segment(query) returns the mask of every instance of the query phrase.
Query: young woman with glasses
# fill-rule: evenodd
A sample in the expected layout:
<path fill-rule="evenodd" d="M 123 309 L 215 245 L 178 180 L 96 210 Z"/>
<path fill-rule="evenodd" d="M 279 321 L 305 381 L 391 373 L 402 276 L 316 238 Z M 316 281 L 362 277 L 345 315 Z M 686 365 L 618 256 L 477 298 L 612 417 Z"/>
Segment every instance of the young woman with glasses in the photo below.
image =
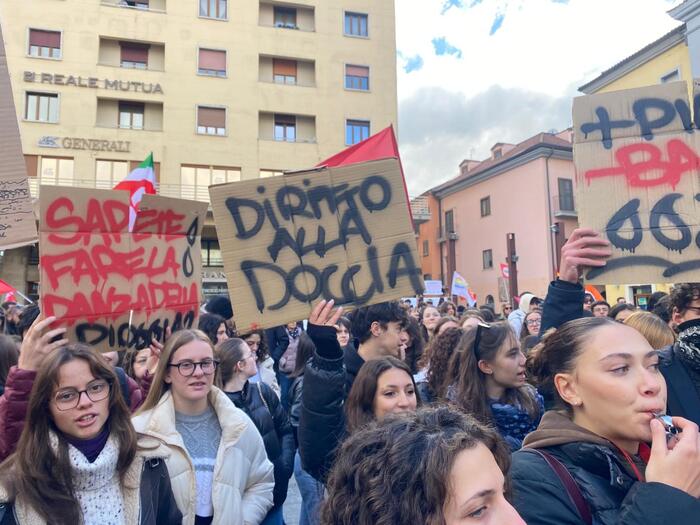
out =
<path fill-rule="evenodd" d="M 519 449 L 525 436 L 537 427 L 544 409 L 543 398 L 526 381 L 525 358 L 511 327 L 506 321 L 491 324 L 479 323 L 476 327 L 468 329 L 461 338 L 450 360 L 446 383 L 447 398 L 483 423 L 494 425 L 513 450 Z"/>
<path fill-rule="evenodd" d="M 220 343 L 216 348 L 220 363 L 218 370 L 224 392 L 235 405 L 249 416 L 262 436 L 268 459 L 273 463 L 275 480 L 274 495 L 274 505 L 261 525 L 283 525 L 283 504 L 286 498 L 289 480 L 293 472 L 294 456 L 296 448 L 293 430 L 288 416 L 275 392 L 265 383 L 251 383 L 249 379 L 257 373 L 256 355 L 243 339 L 233 338 Z"/>
<path fill-rule="evenodd" d="M 15 453 L 0 468 L 0 524 L 50 523 L 62 525 L 87 524 L 118 525 L 131 523 L 145 525 L 180 523 L 182 517 L 174 499 L 164 458 L 169 455 L 168 449 L 157 440 L 136 434 L 130 420 L 129 411 L 118 391 L 118 379 L 110 366 L 92 349 L 83 345 L 53 346 L 48 337 L 43 343 L 44 358 L 33 382 L 34 387 L 27 403 L 26 423 Z"/>
<path fill-rule="evenodd" d="M 272 505 L 272 494 L 274 483 L 272 465 L 267 459 L 263 442 L 256 428 L 243 412 L 236 408 L 222 391 L 213 385 L 218 362 L 214 357 L 214 350 L 208 337 L 198 330 L 182 330 L 171 336 L 162 352 L 149 394 L 133 421 L 137 431 L 158 438 L 168 446 L 170 454 L 166 461 L 175 498 L 183 516 L 183 525 L 260 523 Z"/>

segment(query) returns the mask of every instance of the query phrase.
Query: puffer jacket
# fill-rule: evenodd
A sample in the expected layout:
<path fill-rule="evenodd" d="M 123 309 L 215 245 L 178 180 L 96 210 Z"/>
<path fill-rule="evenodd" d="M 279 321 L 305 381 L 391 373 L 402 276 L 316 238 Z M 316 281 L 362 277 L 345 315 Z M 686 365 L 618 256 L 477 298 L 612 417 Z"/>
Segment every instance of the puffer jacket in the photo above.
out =
<path fill-rule="evenodd" d="M 181 522 L 182 516 L 175 501 L 165 460 L 170 454 L 168 448 L 157 440 L 143 436 L 139 440 L 139 447 L 134 460 L 125 475 L 122 491 L 125 514 L 125 522 L 142 525 L 169 525 Z M 30 507 L 20 494 L 11 502 L 6 487 L 0 487 L 0 525 L 46 525 L 34 509 Z"/>
<path fill-rule="evenodd" d="M 584 521 L 571 501 L 562 483 L 549 465 L 538 455 L 528 452 L 527 448 L 541 449 L 558 459 L 572 475 L 591 512 L 594 525 L 659 525 L 663 524 L 684 525 L 697 524 L 700 514 L 700 501 L 684 492 L 664 484 L 638 480 L 635 469 L 644 477 L 645 462 L 638 456 L 633 456 L 634 467 L 612 443 L 574 424 L 567 416 L 555 411 L 545 412 L 538 429 L 525 438 L 523 449 L 513 454 L 511 473 L 513 486 L 513 504 L 528 525 L 583 525 Z"/>
<path fill-rule="evenodd" d="M 246 382 L 242 390 L 238 392 L 225 392 L 231 401 L 248 415 L 262 436 L 268 459 L 272 462 L 274 469 L 275 486 L 274 491 L 274 505 L 278 507 L 282 505 L 286 499 L 289 480 L 293 472 L 295 445 L 292 428 L 287 414 L 273 390 L 267 384 Z"/>
<path fill-rule="evenodd" d="M 335 458 L 336 451 L 345 436 L 345 421 L 344 404 L 356 376 L 364 361 L 353 345 L 348 345 L 344 354 L 338 342 L 335 328 L 331 326 L 319 326 L 308 323 L 307 332 L 316 347 L 313 357 L 305 367 L 300 421 L 298 430 L 299 448 L 303 469 L 319 481 L 324 481 Z"/>
<path fill-rule="evenodd" d="M 27 414 L 29 398 L 37 373 L 36 371 L 20 369 L 15 365 L 9 371 L 5 386 L 5 390 L 0 399 L 0 461 L 4 460 L 14 452 L 22 432 Z M 133 413 L 141 404 L 144 397 L 140 387 L 133 379 L 128 378 L 129 390 L 130 408 Z"/>
<path fill-rule="evenodd" d="M 274 485 L 273 466 L 267 459 L 262 439 L 252 422 L 242 411 L 235 407 L 224 393 L 213 386 L 209 399 L 221 426 L 222 433 L 213 474 L 212 499 L 214 510 L 213 525 L 258 525 L 263 519 L 274 502 L 272 496 Z M 167 391 L 154 408 L 137 414 L 132 420 L 136 431 L 161 440 L 168 446 L 170 453 L 166 460 L 174 497 L 183 516 L 182 525 L 192 525 L 195 519 L 196 485 L 194 466 L 181 436 L 177 431 L 175 421 L 175 411 L 171 392 Z"/>

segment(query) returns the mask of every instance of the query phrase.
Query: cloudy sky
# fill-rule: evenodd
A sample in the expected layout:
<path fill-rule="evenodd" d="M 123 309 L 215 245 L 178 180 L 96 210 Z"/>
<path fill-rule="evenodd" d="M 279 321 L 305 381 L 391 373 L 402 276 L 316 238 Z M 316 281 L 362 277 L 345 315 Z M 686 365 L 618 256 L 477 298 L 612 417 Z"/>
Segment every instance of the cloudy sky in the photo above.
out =
<path fill-rule="evenodd" d="M 495 142 L 519 142 L 541 131 L 560 130 L 571 125 L 571 104 L 579 86 L 594 78 L 601 72 L 680 24 L 665 13 L 681 0 L 395 0 L 397 23 L 399 126 L 399 141 L 410 194 L 414 196 L 458 174 L 458 163 L 465 158 L 484 159 Z"/>

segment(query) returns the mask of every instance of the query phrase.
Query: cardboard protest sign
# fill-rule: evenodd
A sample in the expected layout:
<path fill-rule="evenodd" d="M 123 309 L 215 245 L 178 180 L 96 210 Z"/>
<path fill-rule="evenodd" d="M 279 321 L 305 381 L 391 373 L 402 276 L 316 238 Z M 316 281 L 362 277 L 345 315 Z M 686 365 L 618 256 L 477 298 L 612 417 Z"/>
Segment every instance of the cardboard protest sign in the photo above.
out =
<path fill-rule="evenodd" d="M 201 232 L 208 204 L 144 194 L 132 233 L 128 232 L 129 214 L 129 192 L 119 191 L 42 186 L 40 193 L 41 222 L 40 231 L 41 309 L 46 316 L 54 315 L 60 318 L 58 324 L 69 328 L 67 338 L 92 345 L 103 351 L 147 347 L 152 338 L 163 341 L 166 328 L 170 327 L 172 331 L 196 326 L 201 292 Z"/>
<path fill-rule="evenodd" d="M 573 107 L 575 137 L 574 156 L 577 174 L 577 191 L 579 224 L 600 230 L 612 244 L 613 255 L 604 268 L 591 270 L 584 276 L 589 284 L 613 284 L 679 282 L 698 279 L 700 267 L 700 129 L 700 99 L 696 94 L 693 112 L 688 101 L 686 83 L 678 82 L 576 98 Z"/>
<path fill-rule="evenodd" d="M 36 225 L 28 183 L 26 166 L 22 152 L 19 129 L 11 87 L 2 32 L 0 28 L 0 150 L 2 157 L 0 164 L 0 249 L 9 249 L 35 243 L 37 239 Z"/>
<path fill-rule="evenodd" d="M 359 164 L 287 174 L 279 177 L 210 186 L 210 195 L 237 327 L 241 330 L 271 327 L 308 317 L 313 304 L 322 299 L 334 299 L 336 304 L 355 307 L 423 293 L 423 286 L 404 183 L 397 158 Z"/>

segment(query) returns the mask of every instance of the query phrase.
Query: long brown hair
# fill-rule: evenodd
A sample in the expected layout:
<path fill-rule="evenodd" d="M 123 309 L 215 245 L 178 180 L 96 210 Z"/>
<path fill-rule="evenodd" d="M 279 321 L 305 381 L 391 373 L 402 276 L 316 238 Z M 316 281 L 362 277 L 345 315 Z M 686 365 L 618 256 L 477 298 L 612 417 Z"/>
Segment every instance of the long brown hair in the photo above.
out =
<path fill-rule="evenodd" d="M 431 358 L 427 376 L 428 384 L 431 393 L 435 399 L 444 399 L 446 394 L 447 387 L 455 381 L 448 376 L 449 370 L 449 364 L 452 356 L 459 343 L 463 333 L 461 328 L 449 328 L 433 339 L 431 346 Z"/>
<path fill-rule="evenodd" d="M 195 341 L 200 341 L 206 343 L 212 350 L 214 356 L 214 349 L 210 340 L 204 332 L 194 329 L 183 329 L 172 335 L 168 340 L 161 354 L 157 368 L 148 394 L 145 400 L 137 412 L 139 414 L 156 407 L 164 393 L 170 389 L 170 384 L 165 382 L 165 378 L 174 355 L 177 350 L 188 343 Z"/>
<path fill-rule="evenodd" d="M 444 406 L 420 409 L 415 413 L 390 416 L 380 422 L 372 423 L 353 434 L 343 443 L 328 479 L 327 487 L 328 495 L 321 510 L 321 524 L 326 525 L 391 525 L 400 524 L 445 525 L 444 506 L 450 495 L 450 475 L 455 461 L 459 453 L 482 444 L 489 449 L 506 480 L 506 495 L 509 491 L 510 452 L 495 431 L 456 409 Z"/>
<path fill-rule="evenodd" d="M 346 418 L 346 426 L 350 434 L 375 419 L 374 410 L 374 404 L 379 378 L 383 373 L 391 369 L 399 369 L 404 371 L 411 379 L 416 397 L 417 403 L 420 407 L 421 401 L 415 382 L 408 366 L 402 361 L 394 357 L 389 356 L 368 361 L 363 364 L 354 381 L 345 404 Z"/>
<path fill-rule="evenodd" d="M 0 385 L 4 385 L 8 374 L 11 367 L 17 364 L 19 352 L 18 351 L 18 346 L 14 339 L 6 335 L 0 335 Z"/>
<path fill-rule="evenodd" d="M 479 367 L 478 363 L 482 360 L 489 362 L 493 361 L 501 348 L 510 341 L 519 350 L 519 344 L 508 322 L 498 322 L 488 325 L 483 324 L 465 331 L 450 361 L 448 378 L 454 378 L 455 382 L 451 386 L 454 390 L 453 401 L 466 411 L 472 414 L 480 421 L 486 424 L 492 423 L 491 409 L 486 386 L 486 376 Z M 539 412 L 539 408 L 532 387 L 527 384 L 519 388 L 507 388 L 502 401 L 512 405 L 518 405 L 525 409 L 534 419 Z M 479 335 L 478 348 L 474 349 L 478 334 Z"/>
<path fill-rule="evenodd" d="M 50 405 L 59 382 L 59 374 L 62 366 L 74 360 L 82 360 L 87 363 L 93 376 L 106 381 L 111 385 L 108 404 L 109 416 L 107 423 L 111 434 L 117 439 L 119 451 L 116 469 L 122 482 L 127 470 L 134 460 L 137 448 L 137 437 L 130 419 L 130 413 L 119 390 L 119 382 L 113 371 L 95 351 L 86 345 L 73 344 L 55 350 L 47 356 L 38 372 L 29 398 L 26 421 L 15 453 L 0 466 L 0 476 L 6 479 L 11 492 L 22 497 L 44 520 L 53 524 L 72 525 L 82 522 L 81 511 L 74 492 L 67 442 L 51 418 Z M 49 445 L 52 432 L 59 438 L 57 449 Z"/>

